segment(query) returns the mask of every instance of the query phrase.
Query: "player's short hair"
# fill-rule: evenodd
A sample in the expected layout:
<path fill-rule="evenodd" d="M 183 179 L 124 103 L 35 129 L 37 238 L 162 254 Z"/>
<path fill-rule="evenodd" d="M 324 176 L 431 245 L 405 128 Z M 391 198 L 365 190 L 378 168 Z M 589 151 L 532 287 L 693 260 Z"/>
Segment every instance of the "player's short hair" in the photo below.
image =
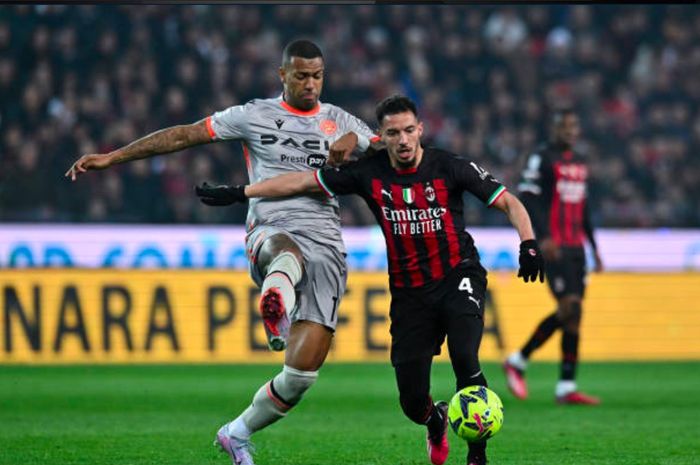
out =
<path fill-rule="evenodd" d="M 577 114 L 573 108 L 569 107 L 562 107 L 556 109 L 552 111 L 550 121 L 551 125 L 554 126 L 560 124 L 566 116 L 571 115 L 577 116 Z"/>
<path fill-rule="evenodd" d="M 397 94 L 386 98 L 379 103 L 376 107 L 376 116 L 378 124 L 381 126 L 383 120 L 386 115 L 391 115 L 401 113 L 408 111 L 412 112 L 417 117 L 418 115 L 415 103 L 410 98 Z"/>
<path fill-rule="evenodd" d="M 299 39 L 291 42 L 284 48 L 282 56 L 282 66 L 286 66 L 290 64 L 293 56 L 307 59 L 311 59 L 319 57 L 323 59 L 323 55 L 321 49 L 312 41 L 304 39 Z"/>

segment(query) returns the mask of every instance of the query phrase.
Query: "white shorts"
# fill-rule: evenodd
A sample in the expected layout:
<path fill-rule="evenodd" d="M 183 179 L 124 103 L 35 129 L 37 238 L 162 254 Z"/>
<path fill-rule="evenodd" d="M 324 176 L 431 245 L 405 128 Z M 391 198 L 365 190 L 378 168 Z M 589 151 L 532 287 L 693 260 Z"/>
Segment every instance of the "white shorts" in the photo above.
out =
<path fill-rule="evenodd" d="M 297 293 L 297 305 L 289 314 L 291 322 L 302 320 L 317 322 L 335 331 L 338 317 L 338 307 L 346 289 L 347 275 L 347 268 L 344 254 L 335 248 L 323 243 L 315 241 L 307 236 L 297 233 L 292 233 L 278 227 L 261 225 L 256 227 L 246 235 L 246 251 L 248 255 L 250 266 L 250 274 L 253 280 L 258 286 L 262 286 L 264 276 L 260 268 L 257 264 L 257 257 L 261 246 L 266 239 L 277 234 L 283 234 L 292 240 L 299 248 L 303 255 L 304 261 L 303 265 L 304 269 L 303 277 L 296 287 Z"/>

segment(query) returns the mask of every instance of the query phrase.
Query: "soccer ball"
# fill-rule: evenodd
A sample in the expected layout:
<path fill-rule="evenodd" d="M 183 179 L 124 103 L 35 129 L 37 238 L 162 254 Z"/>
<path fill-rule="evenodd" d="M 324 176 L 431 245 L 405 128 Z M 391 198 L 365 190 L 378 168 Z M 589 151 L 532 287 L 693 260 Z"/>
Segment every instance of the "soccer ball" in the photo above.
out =
<path fill-rule="evenodd" d="M 503 414 L 504 410 L 501 400 L 495 392 L 483 386 L 470 386 L 461 390 L 454 395 L 449 403 L 448 414 L 449 423 L 456 434 L 467 441 L 472 442 L 488 439 L 493 436 L 501 429 L 504 418 Z"/>

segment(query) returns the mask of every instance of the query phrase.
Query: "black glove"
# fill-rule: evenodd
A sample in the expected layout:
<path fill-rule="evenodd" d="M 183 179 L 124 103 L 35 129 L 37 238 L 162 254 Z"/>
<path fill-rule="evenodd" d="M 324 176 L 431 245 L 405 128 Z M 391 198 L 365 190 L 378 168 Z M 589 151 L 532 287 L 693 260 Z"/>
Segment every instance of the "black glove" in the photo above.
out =
<path fill-rule="evenodd" d="M 520 265 L 517 277 L 522 277 L 525 282 L 535 282 L 539 274 L 540 282 L 544 282 L 544 260 L 538 246 L 537 242 L 534 240 L 527 240 L 522 242 L 521 241 L 519 252 L 519 265 Z"/>
<path fill-rule="evenodd" d="M 204 182 L 199 186 L 195 186 L 195 194 L 199 197 L 201 202 L 210 206 L 225 206 L 240 202 L 245 202 L 247 198 L 244 191 L 246 185 L 227 186 L 229 185 L 214 185 Z"/>

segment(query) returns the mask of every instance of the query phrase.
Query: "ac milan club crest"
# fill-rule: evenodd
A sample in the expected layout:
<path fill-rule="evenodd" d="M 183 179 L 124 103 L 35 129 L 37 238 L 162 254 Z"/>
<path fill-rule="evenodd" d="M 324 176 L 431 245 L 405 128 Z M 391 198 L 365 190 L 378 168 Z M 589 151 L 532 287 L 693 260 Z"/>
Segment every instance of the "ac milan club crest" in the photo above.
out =
<path fill-rule="evenodd" d="M 424 192 L 425 192 L 425 197 L 429 202 L 433 202 L 435 199 L 435 192 L 434 188 L 430 185 L 427 185 Z"/>

